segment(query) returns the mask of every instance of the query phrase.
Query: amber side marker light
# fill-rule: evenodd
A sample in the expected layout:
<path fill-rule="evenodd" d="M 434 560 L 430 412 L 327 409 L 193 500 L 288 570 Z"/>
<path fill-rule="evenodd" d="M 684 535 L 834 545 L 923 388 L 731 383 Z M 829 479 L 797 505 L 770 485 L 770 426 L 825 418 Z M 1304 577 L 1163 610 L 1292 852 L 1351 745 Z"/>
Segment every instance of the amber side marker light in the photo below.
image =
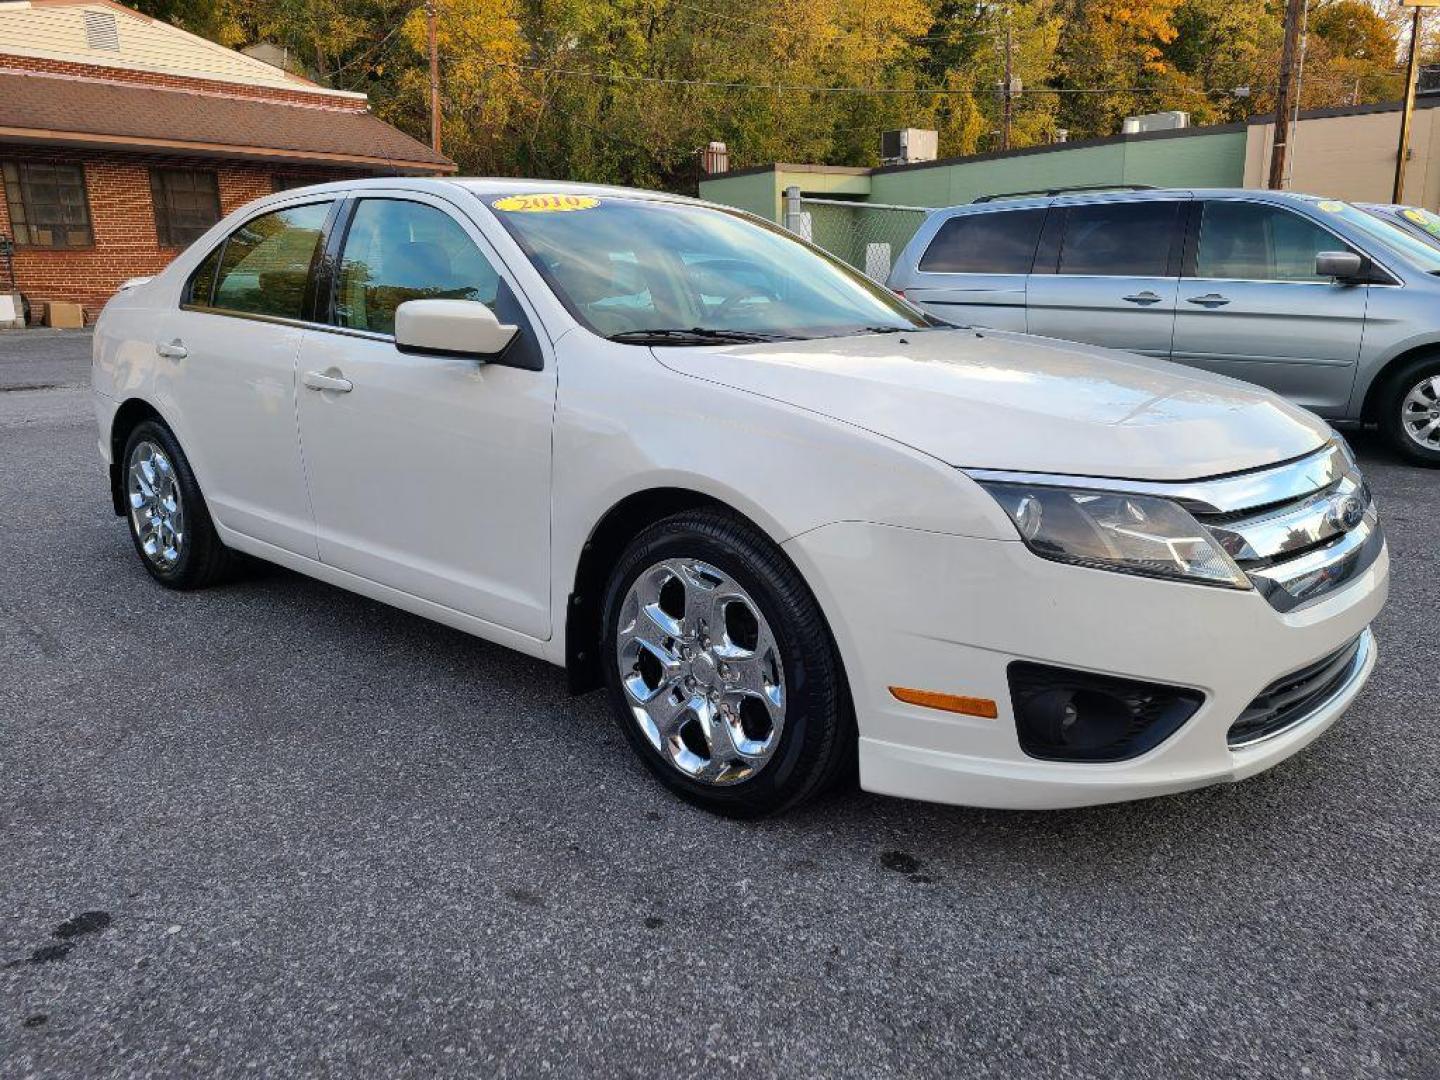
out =
<path fill-rule="evenodd" d="M 892 686 L 888 688 L 893 697 L 905 703 L 960 714 L 992 719 L 998 718 L 998 707 L 994 700 Z"/>

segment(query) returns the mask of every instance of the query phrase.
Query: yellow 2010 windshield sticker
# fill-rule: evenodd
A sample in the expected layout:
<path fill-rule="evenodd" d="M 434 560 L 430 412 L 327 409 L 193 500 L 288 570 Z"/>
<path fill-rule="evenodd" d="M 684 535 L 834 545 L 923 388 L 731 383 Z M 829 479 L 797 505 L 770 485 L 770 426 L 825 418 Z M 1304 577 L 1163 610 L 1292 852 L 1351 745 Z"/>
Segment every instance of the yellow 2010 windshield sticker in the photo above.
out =
<path fill-rule="evenodd" d="M 1339 201 L 1329 200 L 1318 203 L 1318 209 L 1328 213 L 1335 213 L 1344 210 L 1344 204 Z"/>
<path fill-rule="evenodd" d="M 506 212 L 516 212 L 539 213 L 579 211 L 591 209 L 600 205 L 601 200 L 595 197 L 570 194 L 548 194 L 535 194 L 513 195 L 494 200 L 491 204 L 494 209 Z"/>
<path fill-rule="evenodd" d="M 1426 216 L 1418 209 L 1408 208 L 1402 211 L 1402 216 L 1415 223 L 1423 226 L 1427 224 Z"/>

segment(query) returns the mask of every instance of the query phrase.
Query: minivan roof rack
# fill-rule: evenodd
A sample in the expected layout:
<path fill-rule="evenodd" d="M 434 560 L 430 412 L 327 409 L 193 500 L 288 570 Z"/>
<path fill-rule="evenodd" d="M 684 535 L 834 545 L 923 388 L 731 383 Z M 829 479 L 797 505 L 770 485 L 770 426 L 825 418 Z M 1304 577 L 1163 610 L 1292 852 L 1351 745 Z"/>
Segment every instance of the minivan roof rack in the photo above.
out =
<path fill-rule="evenodd" d="M 1077 185 L 987 194 L 976 197 L 971 203 L 983 203 L 1003 199 L 1033 196 L 1052 196 L 1080 192 L 1153 190 L 1155 186 L 1146 184 L 1116 183 L 1111 184 Z"/>

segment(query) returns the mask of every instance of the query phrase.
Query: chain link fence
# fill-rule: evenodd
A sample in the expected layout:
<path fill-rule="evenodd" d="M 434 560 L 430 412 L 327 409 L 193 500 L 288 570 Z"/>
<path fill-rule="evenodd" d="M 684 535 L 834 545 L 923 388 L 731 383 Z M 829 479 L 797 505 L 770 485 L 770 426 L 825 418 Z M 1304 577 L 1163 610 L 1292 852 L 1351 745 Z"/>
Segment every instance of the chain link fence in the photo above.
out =
<path fill-rule="evenodd" d="M 882 283 L 887 279 L 896 259 L 931 211 L 927 208 L 819 198 L 801 197 L 798 187 L 786 189 L 784 223 L 786 228 L 843 260 L 873 279 Z"/>

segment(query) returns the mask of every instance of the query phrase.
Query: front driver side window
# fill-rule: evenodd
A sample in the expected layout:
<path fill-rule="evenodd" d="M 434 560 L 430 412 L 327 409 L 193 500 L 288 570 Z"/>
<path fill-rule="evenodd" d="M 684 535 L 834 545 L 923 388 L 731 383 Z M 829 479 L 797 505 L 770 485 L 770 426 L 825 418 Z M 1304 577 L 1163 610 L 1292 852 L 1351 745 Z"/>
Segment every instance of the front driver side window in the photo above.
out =
<path fill-rule="evenodd" d="M 402 302 L 419 299 L 457 299 L 477 301 L 495 309 L 501 279 L 457 221 L 438 209 L 419 203 L 388 199 L 366 199 L 359 203 L 346 236 L 335 292 L 335 322 L 342 327 L 390 335 L 394 332 L 395 311 Z"/>
<path fill-rule="evenodd" d="M 1322 251 L 1353 251 L 1349 245 L 1315 223 L 1289 210 L 1256 203 L 1213 200 L 1204 204 L 1195 261 L 1195 277 L 1202 278 L 1295 282 L 1329 282 L 1315 272 L 1315 256 Z"/>

